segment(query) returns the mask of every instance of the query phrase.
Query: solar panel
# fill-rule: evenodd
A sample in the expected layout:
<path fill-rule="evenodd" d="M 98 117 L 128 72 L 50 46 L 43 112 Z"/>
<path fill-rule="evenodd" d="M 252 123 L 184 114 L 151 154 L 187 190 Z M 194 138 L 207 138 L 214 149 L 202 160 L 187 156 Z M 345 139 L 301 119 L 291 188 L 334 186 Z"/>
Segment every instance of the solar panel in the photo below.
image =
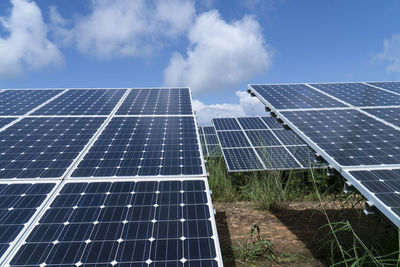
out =
<path fill-rule="evenodd" d="M 16 119 L 18 118 L 16 117 L 9 117 L 1 118 L 0 116 L 0 129 L 14 121 Z"/>
<path fill-rule="evenodd" d="M 224 157 L 229 171 L 247 171 L 287 169 L 306 169 L 311 167 L 315 159 L 314 152 L 292 131 L 286 130 L 280 125 L 276 123 L 274 118 L 270 117 L 240 117 L 236 118 L 217 118 L 213 120 L 221 146 Z M 240 130 L 237 130 L 238 126 Z"/>
<path fill-rule="evenodd" d="M 41 104 L 51 99 L 57 95 L 63 92 L 63 90 L 6 90 L 0 93 L 0 115 L 11 115 L 9 116 L 18 115 L 23 115 L 27 113 Z"/>
<path fill-rule="evenodd" d="M 109 115 L 126 91 L 125 89 L 70 89 L 61 96 L 33 113 L 35 115 Z"/>
<path fill-rule="evenodd" d="M 240 126 L 236 119 L 234 118 L 218 118 L 218 120 L 213 120 L 213 124 L 214 124 L 216 130 L 241 130 Z"/>
<path fill-rule="evenodd" d="M 212 126 L 202 126 L 204 127 L 199 127 L 199 131 L 201 144 L 203 153 L 204 156 L 211 157 L 222 157 L 222 153 L 216 133 L 215 128 Z"/>
<path fill-rule="evenodd" d="M 212 214 L 209 191 L 205 179 L 193 179 L 191 180 L 147 181 L 140 180 L 110 183 L 106 182 L 79 183 L 69 182 L 65 184 L 10 261 L 10 266 L 44 265 L 48 266 L 73 265 L 90 265 L 149 266 L 182 266 L 183 264 L 191 266 L 218 266 L 221 262 L 217 251 L 218 245 L 215 224 Z"/>
<path fill-rule="evenodd" d="M 36 90 L 16 90 L 14 98 L 20 98 L 15 106 L 0 102 L 7 110 L 7 116 L 0 117 L 0 212 L 0 265 L 15 266 L 37 265 L 42 266 L 89 266 L 122 265 L 137 266 L 184 266 L 222 266 L 222 260 L 210 196 L 194 113 L 192 108 L 189 88 L 174 89 L 90 89 Z M 3 189 L 3 183 L 11 187 L 23 183 L 31 184 L 34 179 L 42 186 L 49 185 L 47 190 L 34 185 L 35 189 L 24 191 Z M 211 147 L 216 138 L 207 137 Z M 51 91 L 57 91 L 56 95 L 49 95 Z M 35 178 L 47 178 L 42 181 Z"/>
<path fill-rule="evenodd" d="M 374 83 L 370 86 L 364 83 L 336 83 L 334 84 L 312 84 L 308 85 L 317 92 L 323 91 L 325 95 L 333 100 L 338 99 L 347 106 L 340 108 L 327 105 L 312 109 L 304 108 L 289 110 L 277 108 L 271 104 L 269 99 L 265 99 L 258 91 L 259 86 L 249 85 L 249 91 L 254 94 L 267 106 L 299 136 L 350 182 L 374 205 L 394 223 L 398 225 L 400 221 L 400 199 L 397 194 L 400 190 L 400 172 L 400 138 L 399 111 L 400 95 L 387 91 L 394 88 L 384 84 L 379 84 L 383 89 L 375 88 L 379 85 Z M 294 92 L 286 97 L 290 100 L 303 98 L 303 94 Z M 274 92 L 267 97 L 274 98 Z M 300 103 L 299 108 L 304 104 Z"/>
<path fill-rule="evenodd" d="M 377 108 L 367 109 L 363 109 L 364 111 L 381 119 L 398 127 L 400 127 L 400 107 L 398 108 Z"/>
<path fill-rule="evenodd" d="M 98 117 L 94 118 L 60 117 L 27 117 L 0 132 L 0 179 L 31 178 L 57 178 L 62 176 L 104 121 L 106 119 Z"/>
<path fill-rule="evenodd" d="M 327 153 L 335 162 L 341 166 L 363 166 L 389 164 L 400 164 L 400 133 L 399 131 L 356 110 L 321 110 L 319 111 L 304 111 L 280 112 L 281 115 L 296 126 L 296 128 L 300 131 L 315 144 Z"/>
<path fill-rule="evenodd" d="M 71 177 L 102 177 L 125 176 L 155 176 L 160 175 L 164 176 L 173 175 L 203 175 L 202 161 L 201 160 L 194 119 L 193 117 L 181 117 L 165 116 L 163 117 L 114 117 L 102 133 L 73 173 Z"/>
<path fill-rule="evenodd" d="M 186 88 L 164 88 L 162 89 L 156 88 L 150 89 L 139 89 L 131 90 L 126 99 L 117 112 L 118 115 L 193 115 L 190 91 Z"/>
<path fill-rule="evenodd" d="M 371 85 L 384 89 L 397 93 L 400 93 L 400 82 L 368 82 L 367 84 Z"/>
<path fill-rule="evenodd" d="M 400 105 L 400 96 L 377 88 L 364 83 L 328 83 L 326 84 L 309 84 L 312 86 L 327 93 L 332 96 L 337 98 L 345 102 L 354 106 L 360 107 L 369 106 L 385 106 Z"/>
<path fill-rule="evenodd" d="M 25 226 L 32 218 L 39 206 L 40 207 L 56 184 L 54 183 L 39 183 L 35 184 L 25 183 L 18 183 L 14 184 L 0 183 L 0 263 L 7 250 L 20 234 L 23 230 Z"/>
<path fill-rule="evenodd" d="M 275 109 L 297 109 L 312 108 L 335 107 L 345 107 L 347 106 L 338 101 L 315 90 L 304 84 L 292 84 L 288 85 L 250 85 L 255 90 L 253 91 L 267 101 L 269 106 L 273 107 Z"/>
<path fill-rule="evenodd" d="M 229 172 L 252 170 L 253 171 L 259 170 L 263 170 L 265 169 L 261 162 L 256 158 L 258 157 L 255 151 L 251 148 L 232 148 L 234 149 L 228 148 L 230 149 L 222 149 L 224 158 L 226 162 Z"/>

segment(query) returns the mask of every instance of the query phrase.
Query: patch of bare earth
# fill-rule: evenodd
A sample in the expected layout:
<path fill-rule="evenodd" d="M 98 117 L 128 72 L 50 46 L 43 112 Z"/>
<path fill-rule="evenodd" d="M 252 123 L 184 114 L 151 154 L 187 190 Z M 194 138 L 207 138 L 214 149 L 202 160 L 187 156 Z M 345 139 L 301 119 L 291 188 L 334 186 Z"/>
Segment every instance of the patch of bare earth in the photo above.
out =
<path fill-rule="evenodd" d="M 329 231 L 327 227 L 323 226 L 327 224 L 326 218 L 321 211 L 321 207 L 316 202 L 296 202 L 288 204 L 286 207 L 269 211 L 257 209 L 256 205 L 250 202 L 218 203 L 213 203 L 216 211 L 216 218 L 219 237 L 225 266 L 326 266 L 330 264 L 329 257 L 329 248 L 323 245 L 327 240 Z M 261 260 L 256 262 L 242 262 L 235 258 L 232 246 L 238 246 L 239 242 L 243 242 L 249 235 L 251 227 L 256 224 L 260 227 L 262 238 L 272 241 L 275 252 L 279 258 L 279 262 L 274 262 L 265 260 Z M 332 222 L 339 221 L 345 219 L 349 221 L 360 237 L 368 237 L 371 233 L 371 226 L 377 224 L 379 216 L 375 215 L 371 215 L 367 216 L 363 214 L 360 208 L 348 207 L 331 203 L 325 203 L 325 208 L 329 217 Z M 352 237 L 350 234 L 348 237 L 344 236 L 344 243 L 348 238 L 348 242 L 352 242 Z"/>

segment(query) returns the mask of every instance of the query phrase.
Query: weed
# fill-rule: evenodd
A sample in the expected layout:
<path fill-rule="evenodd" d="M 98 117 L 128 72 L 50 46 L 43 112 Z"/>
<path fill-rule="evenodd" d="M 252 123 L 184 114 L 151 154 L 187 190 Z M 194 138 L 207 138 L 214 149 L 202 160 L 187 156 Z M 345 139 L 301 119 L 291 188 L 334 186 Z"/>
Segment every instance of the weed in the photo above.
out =
<path fill-rule="evenodd" d="M 271 241 L 263 239 L 261 235 L 259 226 L 256 223 L 251 229 L 249 235 L 250 237 L 246 239 L 243 243 L 239 243 L 238 247 L 234 247 L 237 253 L 237 258 L 243 261 L 253 261 L 262 259 L 266 260 L 275 261 L 277 260 Z"/>
<path fill-rule="evenodd" d="M 389 251 L 387 251 L 387 247 L 378 245 L 374 240 L 379 226 L 379 222 L 376 226 L 374 233 L 372 233 L 373 242 L 368 246 L 356 233 L 350 222 L 345 220 L 337 222 L 332 222 L 327 213 L 316 183 L 313 175 L 312 177 L 314 182 L 315 190 L 317 196 L 323 213 L 325 216 L 328 223 L 322 227 L 328 227 L 330 230 L 328 238 L 325 244 L 330 246 L 330 259 L 333 266 L 400 266 L 400 255 L 399 251 L 400 247 L 400 231 L 397 236 L 392 236 L 384 241 L 378 243 L 385 244 L 389 243 Z M 351 240 L 350 245 L 348 240 L 347 242 L 342 241 L 340 237 L 346 233 L 350 234 Z M 397 243 L 392 241 L 397 240 Z"/>
<path fill-rule="evenodd" d="M 237 194 L 235 190 L 231 180 L 227 172 L 225 164 L 223 158 L 219 157 L 214 158 L 207 158 L 207 165 L 209 173 L 209 185 L 213 193 L 213 198 L 215 201 L 228 202 L 237 200 Z"/>

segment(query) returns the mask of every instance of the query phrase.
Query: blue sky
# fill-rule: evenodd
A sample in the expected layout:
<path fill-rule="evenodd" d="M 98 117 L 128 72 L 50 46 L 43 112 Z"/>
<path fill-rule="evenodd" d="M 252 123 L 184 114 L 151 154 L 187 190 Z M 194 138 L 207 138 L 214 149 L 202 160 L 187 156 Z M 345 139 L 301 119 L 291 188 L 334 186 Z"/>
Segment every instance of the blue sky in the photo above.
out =
<path fill-rule="evenodd" d="M 34 0 L 0 0 L 0 13 L 2 24 L 0 28 L 0 88 L 81 87 L 139 87 L 188 86 L 192 88 L 196 107 L 201 122 L 206 123 L 211 116 L 244 115 L 263 114 L 262 106 L 242 92 L 246 89 L 248 83 L 276 83 L 354 81 L 400 80 L 400 1 L 333 1 L 309 0 L 305 1 L 289 0 L 196 1 L 186 0 L 92 0 Z"/>

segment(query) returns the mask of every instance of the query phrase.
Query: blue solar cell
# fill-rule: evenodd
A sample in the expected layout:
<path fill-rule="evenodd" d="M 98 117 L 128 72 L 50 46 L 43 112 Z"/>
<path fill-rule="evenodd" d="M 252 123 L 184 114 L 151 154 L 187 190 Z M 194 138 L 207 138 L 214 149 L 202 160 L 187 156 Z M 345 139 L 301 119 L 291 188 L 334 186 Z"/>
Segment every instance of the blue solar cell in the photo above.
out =
<path fill-rule="evenodd" d="M 68 118 L 64 117 L 52 118 L 26 118 L 9 127 L 0 133 L 0 178 L 40 178 L 61 177 L 66 170 L 71 164 L 94 134 L 103 122 L 105 118 Z"/>
<path fill-rule="evenodd" d="M 276 119 L 268 117 L 242 117 L 237 119 L 244 130 L 217 130 L 218 137 L 223 151 L 224 157 L 230 171 L 253 171 L 263 169 L 269 170 L 278 169 L 295 169 L 308 168 L 313 164 L 314 158 L 309 156 L 309 152 L 313 150 L 307 146 L 292 130 L 284 130 L 282 126 L 276 123 Z M 285 146 L 306 146 L 306 149 L 300 149 L 292 156 Z M 253 158 L 248 159 L 244 159 L 245 155 L 252 152 Z M 223 118 L 213 119 L 214 123 L 227 120 Z M 260 159 L 264 162 L 264 166 L 259 167 Z M 241 152 L 238 152 L 239 149 L 234 150 L 231 148 L 239 148 L 245 150 Z M 299 157 L 302 160 L 295 160 Z M 240 160 L 235 161 L 235 157 Z M 302 151 L 306 154 L 301 155 Z M 233 127 L 224 127 L 228 129 Z M 313 166 L 318 168 L 322 166 Z M 253 152 L 248 151 L 253 150 Z"/>
<path fill-rule="evenodd" d="M 47 104 L 43 107 L 36 111 L 33 115 L 106 115 L 110 114 L 127 89 L 70 89 L 61 96 Z"/>
<path fill-rule="evenodd" d="M 9 117 L 5 118 L 0 118 L 0 128 L 4 127 L 5 126 L 15 120 L 17 118 L 12 118 Z"/>
<path fill-rule="evenodd" d="M 283 128 L 282 124 L 277 123 L 277 122 L 276 118 L 272 117 L 261 117 L 261 118 L 268 127 L 268 128 L 273 129 L 283 129 Z"/>
<path fill-rule="evenodd" d="M 306 146 L 285 146 L 303 167 L 311 167 L 316 168 L 319 166 L 315 164 L 316 159 L 315 154 L 315 153 L 310 147 L 305 145 Z"/>
<path fill-rule="evenodd" d="M 209 157 L 222 157 L 222 153 L 216 133 L 215 128 L 212 126 L 206 126 L 202 127 L 199 127 L 200 140 L 202 148 L 203 154 L 204 156 Z"/>
<path fill-rule="evenodd" d="M 158 89 L 155 88 L 151 89 L 132 89 L 127 97 L 118 110 L 117 115 L 189 115 L 193 114 L 191 100 L 190 92 L 188 88 L 172 88 Z"/>
<path fill-rule="evenodd" d="M 210 144 L 214 144 L 214 145 L 219 143 L 216 134 L 214 135 L 206 135 L 204 136 L 205 138 L 206 143 L 212 145 Z"/>
<path fill-rule="evenodd" d="M 243 132 L 239 131 L 217 131 L 218 137 L 222 148 L 242 147 L 249 147 L 250 145 L 246 138 L 246 137 Z"/>
<path fill-rule="evenodd" d="M 364 114 L 356 110 L 321 110 L 319 111 L 306 111 L 280 112 L 286 119 L 291 122 L 303 133 L 331 157 L 341 166 L 346 166 L 394 164 L 400 164 L 400 146 L 399 131 Z"/>
<path fill-rule="evenodd" d="M 216 135 L 216 132 L 214 127 L 212 126 L 206 126 L 202 127 L 199 128 L 202 128 L 204 136 L 205 135 Z"/>
<path fill-rule="evenodd" d="M 364 111 L 368 112 L 368 113 L 373 115 L 390 123 L 398 127 L 400 127 L 400 108 L 375 108 L 371 109 L 364 109 Z"/>
<path fill-rule="evenodd" d="M 253 146 L 280 146 L 281 144 L 277 138 L 272 133 L 272 131 L 268 130 L 258 130 L 256 131 L 246 131 L 246 133 L 250 141 Z"/>
<path fill-rule="evenodd" d="M 396 93 L 400 93 L 400 82 L 369 82 L 368 84 L 372 85 L 388 90 Z"/>
<path fill-rule="evenodd" d="M 0 184 L 0 259 L 4 253 L 22 230 L 25 224 L 31 219 L 37 208 L 41 205 L 55 185 L 54 183 L 40 184 Z"/>
<path fill-rule="evenodd" d="M 143 266 L 149 263 L 164 265 L 168 262 L 182 263 L 186 261 L 190 266 L 198 264 L 202 266 L 217 266 L 214 234 L 210 216 L 208 199 L 205 192 L 205 182 L 201 180 L 182 181 L 144 182 L 88 183 L 70 183 L 65 185 L 58 196 L 27 238 L 22 246 L 11 261 L 11 266 L 39 265 L 44 262 L 48 265 L 88 265 L 133 265 Z M 122 196 L 128 195 L 127 201 L 113 206 L 107 204 L 112 195 L 111 191 Z M 88 195 L 103 196 L 94 198 L 90 206 L 79 205 L 81 199 Z M 74 200 L 67 203 L 58 200 L 67 196 Z M 137 204 L 137 198 L 138 194 L 147 201 Z M 63 214 L 62 219 L 55 221 L 55 214 Z M 59 208 L 57 203 L 65 203 L 63 208 Z M 97 210 L 93 213 L 88 209 Z"/>
<path fill-rule="evenodd" d="M 184 175 L 199 175 L 203 174 L 202 165 L 199 148 L 197 144 L 197 135 L 193 117 L 115 117 L 110 122 L 73 173 L 73 177 L 129 176 Z"/>
<path fill-rule="evenodd" d="M 256 148 L 256 150 L 258 154 L 263 161 L 267 169 L 294 169 L 303 168 L 290 154 L 284 147 L 264 147 L 260 148 Z"/>
<path fill-rule="evenodd" d="M 292 131 L 290 130 L 272 130 L 273 134 L 278 138 L 283 145 L 306 145 L 306 143 Z"/>
<path fill-rule="evenodd" d="M 223 152 L 225 160 L 226 160 L 229 171 L 235 171 L 256 170 L 260 170 L 264 169 L 264 167 L 258 159 L 257 156 L 252 148 L 242 148 L 238 149 L 235 148 L 231 149 L 223 149 Z"/>
<path fill-rule="evenodd" d="M 278 109 L 299 109 L 306 108 L 341 107 L 347 106 L 315 90 L 304 84 L 292 84 L 290 85 L 250 85 L 251 88 L 256 92 L 265 100 L 271 105 L 271 108 Z"/>
<path fill-rule="evenodd" d="M 27 113 L 41 104 L 62 92 L 62 90 L 37 90 L 6 90 L 0 93 L 0 115 L 23 115 Z"/>
<path fill-rule="evenodd" d="M 343 101 L 352 105 L 360 107 L 367 106 L 381 106 L 400 105 L 400 96 L 383 90 L 378 89 L 368 85 L 361 83 L 333 83 L 331 84 L 312 84 L 312 86 L 325 92 Z"/>
<path fill-rule="evenodd" d="M 214 118 L 213 121 L 216 131 L 229 130 L 241 130 L 240 126 L 236 120 L 235 118 Z"/>
<path fill-rule="evenodd" d="M 238 117 L 237 119 L 244 130 L 255 130 L 264 129 L 266 128 L 264 123 L 263 122 L 260 117 Z"/>

